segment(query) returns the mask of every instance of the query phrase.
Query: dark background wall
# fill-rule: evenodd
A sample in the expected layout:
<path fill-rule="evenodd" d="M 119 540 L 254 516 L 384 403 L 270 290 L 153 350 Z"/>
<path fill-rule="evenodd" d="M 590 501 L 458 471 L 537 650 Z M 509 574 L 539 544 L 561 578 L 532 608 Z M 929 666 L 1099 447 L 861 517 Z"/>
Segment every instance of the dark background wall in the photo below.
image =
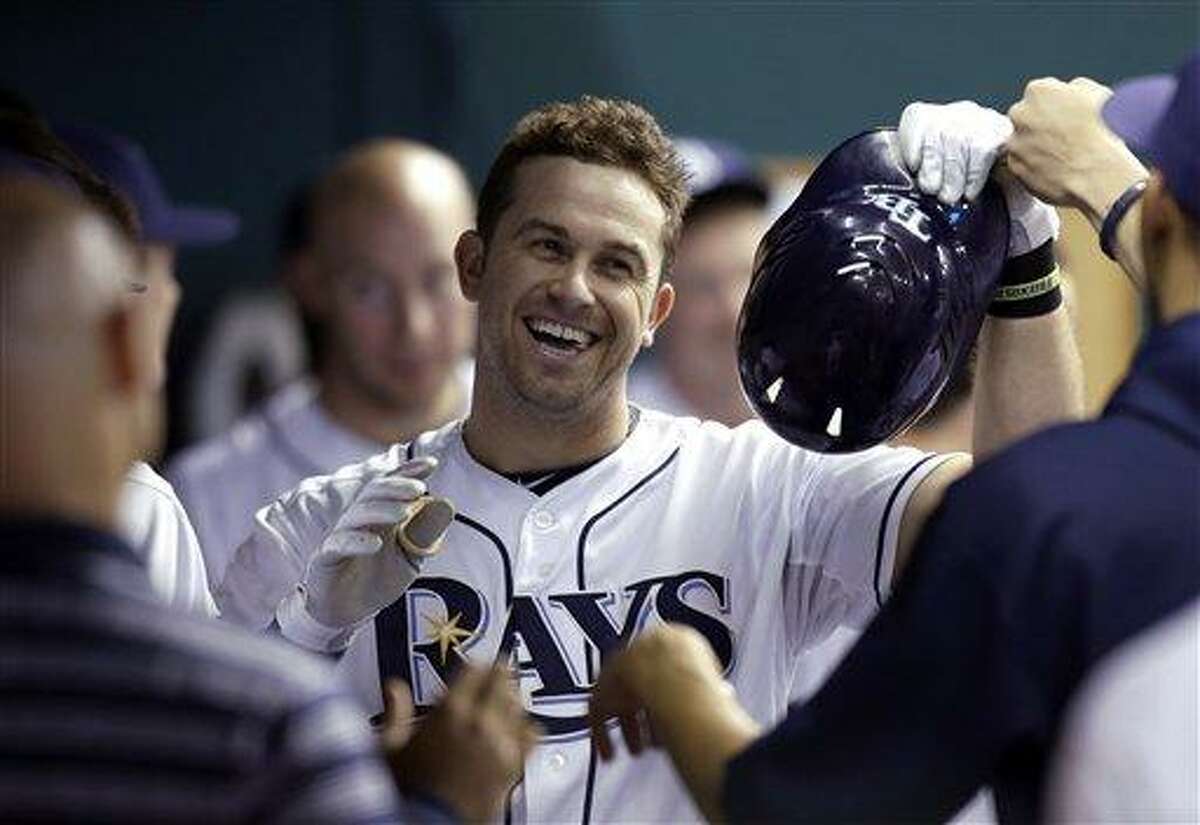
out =
<path fill-rule="evenodd" d="M 537 103 L 587 92 L 628 96 L 646 103 L 673 131 L 721 136 L 766 154 L 818 153 L 865 126 L 894 120 L 906 100 L 971 98 L 1002 107 L 1013 101 L 1029 77 L 1090 75 L 1104 81 L 1169 68 L 1200 41 L 1200 10 L 1191 2 L 918 3 L 902 2 L 727 3 L 685 2 L 579 4 L 556 2 L 303 2 L 296 0 L 261 2 L 14 2 L 0 10 L 0 83 L 24 93 L 53 117 L 103 124 L 143 141 L 177 200 L 228 205 L 242 215 L 244 231 L 230 245 L 184 253 L 179 270 L 185 291 L 171 367 L 181 380 L 213 309 L 231 289 L 269 282 L 278 209 L 288 190 L 347 145 L 370 134 L 399 133 L 434 142 L 463 159 L 477 184 L 511 121 Z"/>

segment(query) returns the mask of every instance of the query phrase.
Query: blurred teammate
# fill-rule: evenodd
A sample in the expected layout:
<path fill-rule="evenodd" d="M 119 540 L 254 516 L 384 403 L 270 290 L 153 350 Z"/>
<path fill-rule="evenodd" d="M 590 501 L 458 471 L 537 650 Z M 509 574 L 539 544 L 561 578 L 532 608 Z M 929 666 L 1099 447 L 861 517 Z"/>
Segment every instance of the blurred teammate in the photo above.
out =
<path fill-rule="evenodd" d="M 1200 600 L 1193 603 L 1121 645 L 1094 670 L 1073 701 L 1064 725 L 1047 791 L 1046 821 L 1058 823 L 1103 822 L 1200 823 Z"/>
<path fill-rule="evenodd" d="M 629 396 L 632 402 L 675 415 L 689 415 L 734 426 L 753 416 L 743 397 L 736 370 L 736 328 L 741 302 L 749 285 L 755 252 L 767 224 L 768 185 L 745 155 L 729 144 L 693 138 L 678 138 L 673 141 L 689 173 L 688 185 L 690 198 L 684 217 L 675 264 L 670 277 L 677 298 L 669 321 L 657 331 L 653 362 L 642 359 L 630 373 Z"/>
<path fill-rule="evenodd" d="M 668 316 L 674 297 L 669 274 L 686 199 L 682 166 L 652 115 L 628 101 L 589 98 L 541 107 L 522 119 L 504 143 L 481 191 L 477 229 L 462 234 L 456 252 L 460 285 L 479 310 L 479 355 L 469 416 L 330 476 L 308 479 L 260 513 L 217 592 L 223 615 L 259 629 L 276 622 L 283 636 L 313 649 L 344 652 L 339 664 L 369 706 L 378 706 L 381 680 L 395 673 L 408 680 L 419 708 L 435 700 L 460 660 L 515 659 L 525 700 L 545 732 L 511 806 L 514 821 L 690 821 L 697 816 L 666 759 L 600 765 L 586 738 L 588 692 L 602 661 L 660 620 L 688 623 L 710 641 L 737 690 L 759 719 L 775 721 L 784 712 L 796 655 L 840 624 L 864 624 L 906 560 L 912 539 L 951 479 L 965 471 L 967 460 L 882 447 L 855 454 L 814 454 L 786 444 L 755 420 L 736 428 L 634 408 L 627 401 L 626 374 L 637 351 Z M 1077 364 L 1064 313 L 1051 307 L 1034 319 L 989 321 L 993 347 L 981 356 L 981 382 L 1004 386 L 977 415 L 976 444 L 981 455 L 1049 421 L 1077 414 L 1081 402 Z M 423 486 L 459 508 L 439 554 L 416 557 L 394 551 L 394 528 L 412 511 L 414 489 L 396 489 L 405 476 L 428 472 L 431 458 L 439 465 Z M 972 185 L 982 186 L 999 141 L 993 112 L 936 108 L 926 127 L 931 140 L 953 135 L 968 148 Z M 1014 261 L 1047 242 L 1055 230 L 1043 205 L 1011 211 Z"/>
<path fill-rule="evenodd" d="M 165 351 L 179 293 L 172 269 L 173 248 L 163 245 L 181 240 L 216 240 L 236 229 L 236 219 L 227 214 L 175 209 L 170 205 L 154 171 L 139 146 L 120 137 L 95 130 L 67 128 L 79 145 L 67 146 L 32 108 L 9 95 L 0 97 L 0 142 L 14 154 L 23 171 L 87 196 L 90 202 L 124 231 L 139 250 L 137 271 L 129 285 L 139 320 L 150 332 L 138 339 L 144 343 L 161 393 L 165 376 Z M 155 591 L 173 607 L 207 616 L 216 615 L 201 554 L 191 524 L 169 484 L 140 459 L 131 463 L 120 505 L 123 532 L 147 566 Z M 159 449 L 161 421 L 153 408 L 142 414 L 146 447 L 140 456 L 153 457 Z M 146 213 L 149 229 L 145 229 L 139 210 Z M 143 242 L 147 230 L 154 240 Z M 196 235 L 207 226 L 209 233 Z M 187 238 L 174 237 L 182 231 Z"/>
<path fill-rule="evenodd" d="M 236 234 L 239 224 L 237 217 L 229 211 L 173 205 L 144 149 L 130 139 L 95 127 L 59 124 L 55 133 L 98 175 L 128 199 L 136 209 L 141 229 L 137 246 L 140 275 L 133 286 L 140 311 L 144 313 L 151 328 L 152 361 L 159 390 L 165 390 L 167 348 L 181 291 L 174 267 L 179 248 L 224 243 Z M 132 465 L 119 505 L 124 534 L 146 561 L 152 583 L 175 607 L 211 616 L 216 615 L 201 551 L 193 526 L 170 484 L 142 459 Z M 155 458 L 159 433 L 151 431 L 144 457 Z"/>
<path fill-rule="evenodd" d="M 146 448 L 146 417 L 160 410 L 157 365 L 146 341 L 155 331 L 140 320 L 127 284 L 139 275 L 138 255 L 112 224 L 72 195 L 8 164 L 0 172 L 0 265 L 5 343 L 0 375 L 0 624 L 0 694 L 0 819 L 7 821 L 183 821 L 221 823 L 256 821 L 357 822 L 442 821 L 491 815 L 515 779 L 532 734 L 502 671 L 467 672 L 409 744 L 391 749 L 400 784 L 432 802 L 402 802 L 353 704 L 330 689 L 333 680 L 320 662 L 229 628 L 186 616 L 160 605 L 135 550 L 115 535 L 120 490 L 130 461 Z M 423 755 L 435 750 L 452 762 L 453 776 Z M 392 717 L 385 742 L 399 737 L 399 720 Z"/>
<path fill-rule="evenodd" d="M 383 450 L 387 445 L 458 416 L 466 409 L 469 393 L 470 308 L 458 292 L 453 261 L 454 241 L 473 219 L 472 193 L 462 171 L 452 159 L 426 145 L 400 140 L 381 140 L 354 148 L 336 162 L 314 188 L 307 221 L 308 246 L 289 258 L 286 276 L 318 341 L 312 379 L 287 387 L 223 435 L 188 450 L 171 463 L 167 471 L 196 526 L 214 587 L 219 583 L 231 553 L 248 533 L 254 512 L 305 477 L 328 472 Z"/>
<path fill-rule="evenodd" d="M 899 589 L 818 695 L 766 735 L 725 688 L 718 663 L 702 637 L 684 628 L 664 628 L 611 662 L 593 693 L 592 728 L 602 750 L 610 747 L 604 721 L 615 714 L 636 749 L 644 714 L 704 811 L 714 819 L 804 821 L 936 821 L 950 815 L 981 783 L 992 782 L 1001 821 L 1028 822 L 1042 818 L 1046 772 L 1066 705 L 1083 678 L 1105 653 L 1200 596 L 1200 526 L 1196 506 L 1200 475 L 1200 154 L 1200 54 L 1195 54 L 1172 82 L 1129 83 L 1115 94 L 1091 81 L 1035 80 L 1010 112 L 1015 131 L 1007 143 L 1008 167 L 1038 196 L 1083 210 L 1100 230 L 1101 246 L 1148 288 L 1157 324 L 1100 421 L 1046 429 L 984 462 L 952 488 L 927 525 Z M 920 164 L 923 189 L 935 186 L 926 174 L 929 142 L 909 134 L 907 158 Z M 1149 174 L 1105 123 L 1148 156 L 1157 171 Z M 993 388 L 980 380 L 981 404 Z"/>

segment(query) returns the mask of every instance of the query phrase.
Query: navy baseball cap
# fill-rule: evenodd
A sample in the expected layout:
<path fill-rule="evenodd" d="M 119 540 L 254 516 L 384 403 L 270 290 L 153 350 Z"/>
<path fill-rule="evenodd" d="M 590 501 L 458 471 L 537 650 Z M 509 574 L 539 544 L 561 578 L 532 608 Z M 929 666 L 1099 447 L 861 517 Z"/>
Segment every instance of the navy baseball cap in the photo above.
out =
<path fill-rule="evenodd" d="M 688 136 L 673 137 L 673 143 L 688 173 L 688 189 L 692 200 L 696 201 L 727 192 L 741 194 L 750 200 L 765 205 L 768 201 L 771 191 L 766 181 L 759 173 L 755 165 L 745 153 L 731 144 L 717 140 Z"/>
<path fill-rule="evenodd" d="M 1102 116 L 1109 128 L 1161 172 L 1167 187 L 1176 201 L 1193 219 L 1200 220 L 1200 93 L 1200 50 L 1196 50 L 1174 75 L 1143 76 L 1120 83 L 1102 109 Z"/>
<path fill-rule="evenodd" d="M 225 242 L 237 234 L 240 224 L 238 216 L 230 210 L 181 206 L 172 204 L 158 175 L 142 147 L 130 139 L 95 127 L 55 123 L 55 133 L 97 174 L 134 203 L 142 226 L 143 241 L 189 246 L 209 245 Z"/>

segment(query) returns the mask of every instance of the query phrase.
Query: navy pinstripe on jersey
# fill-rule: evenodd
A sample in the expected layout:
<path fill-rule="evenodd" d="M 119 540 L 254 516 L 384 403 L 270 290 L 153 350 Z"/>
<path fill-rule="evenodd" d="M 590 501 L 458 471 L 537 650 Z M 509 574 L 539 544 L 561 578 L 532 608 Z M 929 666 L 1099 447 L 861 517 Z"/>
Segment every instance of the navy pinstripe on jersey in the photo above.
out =
<path fill-rule="evenodd" d="M 323 663 L 260 638 L 254 638 L 226 626 L 176 614 L 156 602 L 133 552 L 114 538 L 82 528 L 46 522 L 0 525 L 0 790 L 0 821 L 240 822 L 245 821 L 396 822 L 399 804 L 389 775 L 376 756 L 356 705 L 330 690 L 331 678 Z"/>

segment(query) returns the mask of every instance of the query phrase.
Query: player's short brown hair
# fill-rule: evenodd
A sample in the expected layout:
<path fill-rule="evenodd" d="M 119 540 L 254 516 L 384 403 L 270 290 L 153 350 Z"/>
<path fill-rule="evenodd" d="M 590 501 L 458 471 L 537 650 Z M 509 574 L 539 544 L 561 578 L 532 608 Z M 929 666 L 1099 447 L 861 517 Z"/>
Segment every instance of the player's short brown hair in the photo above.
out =
<path fill-rule="evenodd" d="M 663 276 L 667 274 L 674 259 L 684 212 L 688 201 L 686 170 L 673 145 L 651 114 L 633 101 L 585 96 L 575 101 L 551 103 L 534 110 L 521 118 L 507 138 L 491 167 L 479 195 L 477 228 L 485 243 L 491 240 L 503 212 L 512 203 L 515 172 L 522 162 L 538 156 L 563 156 L 583 162 L 617 167 L 635 173 L 647 183 L 659 200 L 667 216 L 662 239 L 664 253 Z"/>

